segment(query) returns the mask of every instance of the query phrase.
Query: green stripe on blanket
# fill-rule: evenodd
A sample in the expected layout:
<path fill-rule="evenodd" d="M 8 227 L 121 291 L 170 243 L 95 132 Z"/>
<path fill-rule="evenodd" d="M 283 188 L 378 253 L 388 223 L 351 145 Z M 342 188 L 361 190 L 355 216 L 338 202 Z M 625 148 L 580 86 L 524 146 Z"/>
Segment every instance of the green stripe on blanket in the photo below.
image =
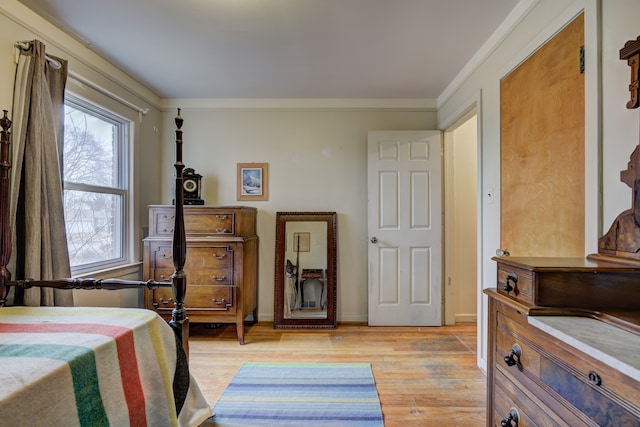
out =
<path fill-rule="evenodd" d="M 82 347 L 64 345 L 44 344 L 22 345 L 0 345 L 0 357 L 16 357 L 60 360 L 69 364 L 74 387 L 75 399 L 81 426 L 93 427 L 110 425 L 103 405 L 99 387 L 95 356 L 92 350 Z"/>

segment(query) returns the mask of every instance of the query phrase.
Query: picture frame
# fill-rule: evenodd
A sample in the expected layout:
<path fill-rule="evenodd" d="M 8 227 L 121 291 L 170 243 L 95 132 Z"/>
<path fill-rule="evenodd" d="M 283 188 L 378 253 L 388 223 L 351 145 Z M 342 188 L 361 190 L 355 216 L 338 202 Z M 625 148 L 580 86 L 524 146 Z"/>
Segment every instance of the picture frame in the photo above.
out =
<path fill-rule="evenodd" d="M 237 163 L 237 200 L 242 201 L 264 201 L 268 200 L 268 163 Z"/>
<path fill-rule="evenodd" d="M 293 237 L 294 251 L 299 252 L 310 252 L 310 232 L 294 232 Z"/>

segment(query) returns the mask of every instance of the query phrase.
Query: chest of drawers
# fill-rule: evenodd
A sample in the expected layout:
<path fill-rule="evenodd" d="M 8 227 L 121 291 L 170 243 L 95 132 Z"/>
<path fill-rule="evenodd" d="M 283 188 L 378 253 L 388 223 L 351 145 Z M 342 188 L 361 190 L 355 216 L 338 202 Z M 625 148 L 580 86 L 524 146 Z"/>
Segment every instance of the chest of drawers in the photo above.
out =
<path fill-rule="evenodd" d="M 616 295 L 616 285 L 622 283 L 621 288 L 639 283 L 638 271 L 624 266 L 574 259 L 503 259 L 498 260 L 498 288 L 485 290 L 489 298 L 489 322 L 487 382 L 487 426 L 640 426 L 640 334 L 637 329 L 638 292 L 626 294 L 622 301 L 609 295 Z M 565 326 L 569 332 L 581 326 L 576 339 L 546 327 L 552 321 Z M 576 293 L 574 298 L 558 296 L 571 291 Z M 589 343 L 603 343 L 599 348 Z M 606 281 L 609 274 L 613 276 L 611 282 Z M 547 305 L 538 305 L 542 299 Z M 606 292 L 597 290 L 611 288 Z"/>
<path fill-rule="evenodd" d="M 187 290 L 184 303 L 190 323 L 235 323 L 239 342 L 244 344 L 244 321 L 250 313 L 257 322 L 258 262 L 258 237 L 256 233 L 256 209 L 242 206 L 224 207 L 200 206 L 184 206 L 184 214 L 187 254 L 184 270 L 187 277 Z M 145 280 L 170 281 L 174 270 L 172 251 L 172 241 L 174 206 L 156 205 L 149 208 L 149 236 L 144 239 L 143 272 Z M 145 307 L 154 310 L 166 319 L 170 319 L 174 304 L 170 288 L 160 288 L 145 291 Z"/>

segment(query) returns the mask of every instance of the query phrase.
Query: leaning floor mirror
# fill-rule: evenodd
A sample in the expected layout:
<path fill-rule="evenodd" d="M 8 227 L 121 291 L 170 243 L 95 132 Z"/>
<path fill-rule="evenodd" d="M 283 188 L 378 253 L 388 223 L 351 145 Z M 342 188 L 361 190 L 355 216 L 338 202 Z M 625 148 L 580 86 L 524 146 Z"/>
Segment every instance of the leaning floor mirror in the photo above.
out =
<path fill-rule="evenodd" d="M 336 312 L 337 242 L 337 214 L 333 212 L 276 212 L 276 231 L 274 301 L 274 328 L 316 328 L 335 329 L 337 322 Z"/>

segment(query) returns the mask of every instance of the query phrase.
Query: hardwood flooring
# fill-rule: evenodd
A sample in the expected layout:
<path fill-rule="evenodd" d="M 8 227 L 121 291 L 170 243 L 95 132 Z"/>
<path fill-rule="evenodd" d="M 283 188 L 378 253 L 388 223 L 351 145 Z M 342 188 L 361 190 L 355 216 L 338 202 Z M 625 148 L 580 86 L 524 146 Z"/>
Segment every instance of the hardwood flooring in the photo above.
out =
<path fill-rule="evenodd" d="M 272 323 L 260 323 L 246 328 L 244 346 L 238 344 L 234 325 L 223 325 L 217 328 L 208 328 L 200 324 L 192 324 L 190 338 L 190 370 L 212 407 L 244 361 L 283 362 L 366 362 L 371 364 L 379 395 L 386 427 L 455 426 L 482 426 L 486 424 L 486 374 L 476 366 L 476 324 L 464 324 L 436 328 L 422 327 L 371 327 L 353 324 L 340 324 L 336 330 L 275 330 Z"/>

